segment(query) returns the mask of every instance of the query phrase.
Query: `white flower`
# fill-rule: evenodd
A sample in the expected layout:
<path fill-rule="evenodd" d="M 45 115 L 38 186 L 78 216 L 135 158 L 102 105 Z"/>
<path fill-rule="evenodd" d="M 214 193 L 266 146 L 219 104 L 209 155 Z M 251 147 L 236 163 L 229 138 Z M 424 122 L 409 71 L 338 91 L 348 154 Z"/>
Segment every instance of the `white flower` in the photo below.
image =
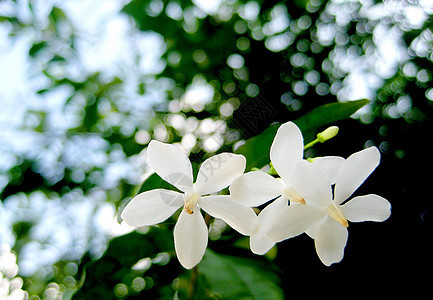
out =
<path fill-rule="evenodd" d="M 304 146 L 302 134 L 299 128 L 292 122 L 287 122 L 279 127 L 270 149 L 270 158 L 271 162 L 281 179 L 279 180 L 264 172 L 260 171 L 254 171 L 246 173 L 234 180 L 230 187 L 230 193 L 233 199 L 248 206 L 256 207 L 276 198 L 278 198 L 263 209 L 258 216 L 260 227 L 259 231 L 250 237 L 250 247 L 253 253 L 258 254 L 263 254 L 269 251 L 275 243 L 265 236 L 277 214 L 283 209 L 288 206 L 288 201 L 293 205 L 297 205 L 298 203 L 305 204 L 304 198 L 296 186 L 296 182 L 293 177 L 293 170 L 296 163 L 303 160 L 304 150 Z M 331 156 L 314 159 L 313 164 L 324 168 L 333 180 L 344 160 L 342 157 Z"/>
<path fill-rule="evenodd" d="M 374 194 L 354 197 L 350 201 L 345 202 L 365 180 L 378 165 L 380 160 L 380 153 L 375 146 L 352 154 L 342 165 L 335 180 L 336 184 L 333 192 L 329 176 L 322 167 L 303 161 L 295 163 L 293 180 L 298 190 L 304 197 L 307 205 L 297 205 L 285 207 L 277 217 L 268 230 L 267 235 L 271 240 L 278 242 L 298 235 L 305 232 L 314 239 L 317 254 L 323 263 L 328 266 L 342 260 L 348 236 L 348 221 L 354 222 L 371 221 L 385 221 L 390 215 L 390 204 L 386 199 Z"/>
<path fill-rule="evenodd" d="M 135 227 L 154 225 L 164 221 L 176 212 L 181 206 L 185 207 L 180 214 L 174 229 L 175 250 L 180 263 L 186 268 L 190 269 L 200 262 L 206 249 L 208 240 L 208 229 L 199 208 L 201 208 L 213 217 L 222 219 L 233 228 L 242 234 L 247 235 L 253 234 L 258 228 L 257 217 L 253 209 L 231 200 L 229 195 L 218 195 L 202 196 L 218 192 L 227 187 L 233 180 L 244 172 L 246 162 L 244 156 L 228 153 L 222 153 L 205 160 L 200 167 L 195 184 L 193 182 L 193 172 L 191 164 L 185 153 L 175 146 L 152 140 L 149 145 L 147 152 L 150 165 L 161 178 L 175 186 L 184 193 L 162 189 L 151 190 L 139 194 L 128 203 L 122 212 L 121 216 L 126 223 Z"/>

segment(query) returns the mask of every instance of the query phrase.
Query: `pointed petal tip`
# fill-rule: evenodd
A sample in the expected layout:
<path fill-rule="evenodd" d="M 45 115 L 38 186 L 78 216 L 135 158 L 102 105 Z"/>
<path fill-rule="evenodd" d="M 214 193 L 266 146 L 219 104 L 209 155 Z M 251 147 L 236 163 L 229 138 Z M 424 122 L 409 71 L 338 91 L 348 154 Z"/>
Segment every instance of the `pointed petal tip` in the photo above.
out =
<path fill-rule="evenodd" d="M 147 147 L 147 151 L 149 152 L 150 151 L 156 150 L 156 152 L 158 148 L 166 146 L 171 144 L 168 144 L 154 139 L 152 139 L 149 143 Z"/>
<path fill-rule="evenodd" d="M 250 237 L 250 241 L 249 246 L 250 244 L 250 249 L 254 254 L 259 255 L 264 255 L 268 252 L 275 246 L 275 242 L 272 241 L 266 237 L 263 233 L 264 232 L 257 232 L 257 233 L 251 236 Z"/>
<path fill-rule="evenodd" d="M 258 217 L 252 208 L 233 201 L 230 196 L 224 195 L 218 195 L 214 196 L 206 196 L 202 197 L 199 204 L 203 210 L 215 218 L 223 219 L 227 224 L 242 235 L 249 236 L 256 233 L 258 231 L 259 227 Z"/>
<path fill-rule="evenodd" d="M 271 162 L 273 166 L 281 178 L 287 183 L 288 183 L 295 163 L 303 158 L 304 150 L 304 145 L 302 133 L 296 124 L 292 122 L 288 122 L 281 125 L 278 129 L 270 148 L 270 152 L 269 154 Z"/>
<path fill-rule="evenodd" d="M 233 200 L 235 201 L 251 207 L 257 207 L 281 195 L 284 189 L 284 185 L 279 181 L 270 175 L 262 171 L 250 171 L 236 178 L 231 184 L 229 188 L 230 194 Z"/>
<path fill-rule="evenodd" d="M 147 149 L 147 159 L 152 169 L 165 181 L 173 185 L 181 191 L 185 192 L 191 189 L 193 185 L 192 181 L 193 177 L 192 167 L 189 159 L 185 152 L 175 145 L 152 140 Z"/>
<path fill-rule="evenodd" d="M 189 270 L 193 268 L 197 265 L 199 264 L 199 262 L 193 263 L 191 264 L 190 262 L 179 259 L 179 256 L 178 259 L 179 262 L 184 268 Z"/>
<path fill-rule="evenodd" d="M 203 195 L 211 194 L 222 190 L 230 185 L 233 181 L 244 173 L 246 165 L 246 158 L 242 155 L 225 152 L 213 156 L 205 160 L 201 165 L 198 172 L 197 179 L 194 185 L 194 189 L 198 194 Z"/>
<path fill-rule="evenodd" d="M 341 204 L 350 197 L 378 166 L 380 162 L 380 152 L 378 148 L 373 146 L 354 153 L 348 157 L 342 165 L 335 179 L 335 186 L 334 199 L 337 204 Z"/>

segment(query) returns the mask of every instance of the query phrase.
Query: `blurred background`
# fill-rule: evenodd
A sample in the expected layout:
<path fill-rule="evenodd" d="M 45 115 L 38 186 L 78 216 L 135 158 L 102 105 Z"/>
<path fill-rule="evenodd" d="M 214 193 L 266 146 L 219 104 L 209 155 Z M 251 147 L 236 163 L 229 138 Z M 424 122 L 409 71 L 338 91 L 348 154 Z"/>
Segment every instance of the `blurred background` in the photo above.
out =
<path fill-rule="evenodd" d="M 367 98 L 372 101 L 349 120 L 337 122 L 341 132 L 334 139 L 309 151 L 308 156 L 340 155 L 345 157 L 368 146 L 377 146 L 382 154 L 381 164 L 358 192 L 379 194 L 392 202 L 392 216 L 385 223 L 352 224 L 343 262 L 328 268 L 321 265 L 308 236 L 280 244 L 274 262 L 283 272 L 282 287 L 307 286 L 304 280 L 350 280 L 360 274 L 357 287 L 368 286 L 389 277 L 400 280 L 421 276 L 419 272 L 430 260 L 427 245 L 431 233 L 431 211 L 428 207 L 431 197 L 433 90 L 433 0 L 292 0 L 288 1 L 202 0 L 62 0 L 0 0 L 0 299 L 70 299 L 81 283 L 83 264 L 100 259 L 112 239 L 132 232 L 132 228 L 118 222 L 116 212 L 125 200 L 131 197 L 149 172 L 145 154 L 146 146 L 151 139 L 178 144 L 198 163 L 205 154 L 234 150 L 245 140 L 261 132 L 272 123 L 293 120 L 322 104 Z M 146 272 L 127 283 L 106 287 L 107 299 L 137 297 L 164 285 Z M 164 255 L 152 263 L 165 265 Z M 174 276 L 164 286 L 174 286 Z"/>

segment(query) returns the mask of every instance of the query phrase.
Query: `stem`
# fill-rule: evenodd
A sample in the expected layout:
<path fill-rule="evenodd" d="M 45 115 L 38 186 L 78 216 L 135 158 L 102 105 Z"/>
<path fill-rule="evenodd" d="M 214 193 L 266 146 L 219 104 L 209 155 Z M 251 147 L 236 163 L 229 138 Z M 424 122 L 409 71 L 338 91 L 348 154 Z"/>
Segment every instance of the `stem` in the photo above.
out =
<path fill-rule="evenodd" d="M 188 290 L 187 299 L 194 299 L 195 289 L 196 282 L 198 277 L 198 265 L 197 265 L 191 269 L 191 275 Z"/>
<path fill-rule="evenodd" d="M 320 139 L 316 139 L 306 145 L 304 146 L 304 150 L 309 148 L 313 146 L 320 141 L 318 140 Z"/>

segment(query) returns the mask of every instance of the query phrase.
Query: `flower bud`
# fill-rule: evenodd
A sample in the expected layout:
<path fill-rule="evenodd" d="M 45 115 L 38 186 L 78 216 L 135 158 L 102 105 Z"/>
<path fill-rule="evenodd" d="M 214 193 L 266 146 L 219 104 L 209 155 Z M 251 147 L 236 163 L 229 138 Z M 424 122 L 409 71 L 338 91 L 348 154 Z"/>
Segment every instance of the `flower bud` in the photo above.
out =
<path fill-rule="evenodd" d="M 336 126 L 332 126 L 330 127 L 329 127 L 325 130 L 322 132 L 317 134 L 317 139 L 322 143 L 336 136 L 339 130 L 340 129 Z"/>

